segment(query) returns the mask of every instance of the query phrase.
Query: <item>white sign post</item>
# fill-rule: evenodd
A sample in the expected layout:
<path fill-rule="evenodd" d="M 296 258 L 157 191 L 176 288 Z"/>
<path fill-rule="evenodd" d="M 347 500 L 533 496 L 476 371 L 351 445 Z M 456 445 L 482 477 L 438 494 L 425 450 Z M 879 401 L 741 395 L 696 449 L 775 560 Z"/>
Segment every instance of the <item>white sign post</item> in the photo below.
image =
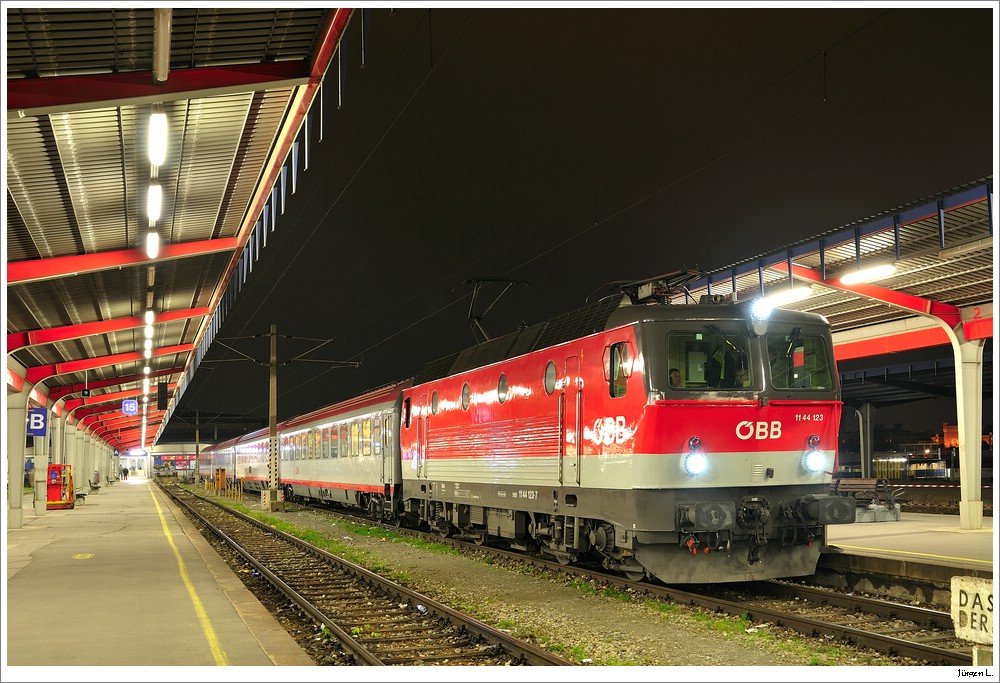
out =
<path fill-rule="evenodd" d="M 976 643 L 973 647 L 973 666 L 992 666 L 992 660 L 994 601 L 992 579 L 963 576 L 953 576 L 951 582 L 951 614 L 953 619 L 956 637 Z M 980 645 L 987 646 L 980 649 Z"/>

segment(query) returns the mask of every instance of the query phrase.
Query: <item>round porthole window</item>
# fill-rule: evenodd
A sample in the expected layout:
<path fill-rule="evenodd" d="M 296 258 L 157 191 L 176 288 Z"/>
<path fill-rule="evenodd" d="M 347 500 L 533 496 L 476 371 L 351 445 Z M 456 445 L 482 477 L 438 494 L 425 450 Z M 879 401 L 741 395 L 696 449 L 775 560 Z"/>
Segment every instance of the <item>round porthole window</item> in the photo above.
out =
<path fill-rule="evenodd" d="M 556 364 L 552 361 L 549 361 L 546 366 L 544 374 L 544 388 L 546 395 L 551 395 L 555 389 L 557 374 Z"/>
<path fill-rule="evenodd" d="M 462 390 L 461 399 L 461 404 L 463 409 L 468 409 L 470 401 L 470 389 L 468 383 L 464 383 Z"/>
<path fill-rule="evenodd" d="M 498 383 L 498 399 L 500 403 L 504 403 L 507 397 L 508 390 L 508 386 L 506 377 L 504 373 L 501 373 Z"/>
<path fill-rule="evenodd" d="M 437 391 L 433 391 L 431 399 L 431 413 L 435 416 L 438 412 L 438 395 Z"/>

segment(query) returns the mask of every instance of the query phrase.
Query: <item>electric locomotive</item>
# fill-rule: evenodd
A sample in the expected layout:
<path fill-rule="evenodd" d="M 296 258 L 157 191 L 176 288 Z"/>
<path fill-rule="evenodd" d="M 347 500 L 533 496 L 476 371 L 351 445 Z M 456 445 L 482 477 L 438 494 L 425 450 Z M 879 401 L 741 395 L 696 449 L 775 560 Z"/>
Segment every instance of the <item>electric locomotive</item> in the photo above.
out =
<path fill-rule="evenodd" d="M 705 304 L 666 304 L 653 285 L 577 314 L 583 325 L 600 325 L 601 331 L 577 337 L 567 317 L 522 330 L 480 346 L 457 358 L 447 373 L 404 390 L 400 432 L 404 521 L 483 541 L 499 538 L 516 547 L 536 548 L 566 563 L 590 557 L 631 577 L 653 576 L 669 584 L 738 581 L 813 574 L 828 524 L 854 522 L 854 507 L 848 500 L 827 494 L 835 461 L 841 402 L 828 322 L 816 314 L 776 310 L 766 319 L 748 303 L 735 305 L 710 296 Z"/>

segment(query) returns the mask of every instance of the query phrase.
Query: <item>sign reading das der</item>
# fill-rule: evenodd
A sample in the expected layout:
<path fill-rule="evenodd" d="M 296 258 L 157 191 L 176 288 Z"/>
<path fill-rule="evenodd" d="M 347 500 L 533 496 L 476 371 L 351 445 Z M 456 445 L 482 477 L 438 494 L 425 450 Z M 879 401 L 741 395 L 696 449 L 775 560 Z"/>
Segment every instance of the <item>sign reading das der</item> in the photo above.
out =
<path fill-rule="evenodd" d="M 954 623 L 956 637 L 986 645 L 993 645 L 993 583 L 992 579 L 963 576 L 953 576 L 951 582 L 951 613 Z"/>

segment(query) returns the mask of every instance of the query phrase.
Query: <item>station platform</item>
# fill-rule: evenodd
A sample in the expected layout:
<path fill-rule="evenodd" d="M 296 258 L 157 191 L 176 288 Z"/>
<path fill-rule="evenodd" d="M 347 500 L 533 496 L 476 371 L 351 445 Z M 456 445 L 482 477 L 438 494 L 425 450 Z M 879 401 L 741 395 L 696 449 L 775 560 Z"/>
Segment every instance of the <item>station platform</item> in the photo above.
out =
<path fill-rule="evenodd" d="M 101 489 L 71 510 L 50 510 L 36 517 L 28 494 L 24 499 L 24 527 L 7 532 L 6 627 L 7 666 L 271 666 L 314 665 L 311 659 L 245 586 L 188 520 L 149 479 L 134 476 Z"/>
<path fill-rule="evenodd" d="M 903 510 L 900 521 L 874 522 L 863 522 L 847 525 L 832 525 L 827 528 L 827 544 L 838 548 L 845 554 L 870 556 L 987 572 L 992 574 L 995 547 L 993 518 L 984 516 L 982 529 L 973 531 L 961 529 L 959 515 L 910 513 Z"/>

